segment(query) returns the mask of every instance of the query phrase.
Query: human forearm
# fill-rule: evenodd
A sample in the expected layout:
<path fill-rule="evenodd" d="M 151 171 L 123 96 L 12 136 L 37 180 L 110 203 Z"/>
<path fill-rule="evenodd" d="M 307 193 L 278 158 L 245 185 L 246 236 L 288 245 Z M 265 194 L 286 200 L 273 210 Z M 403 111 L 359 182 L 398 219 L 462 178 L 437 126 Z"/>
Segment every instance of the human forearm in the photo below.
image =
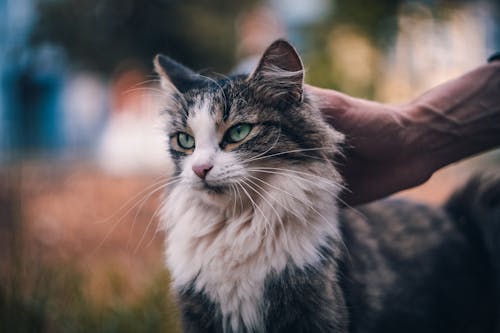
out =
<path fill-rule="evenodd" d="M 500 60 L 483 66 L 460 77 L 434 88 L 410 103 L 404 108 L 411 120 L 410 139 L 418 152 L 434 171 L 443 166 L 469 156 L 500 146 Z"/>

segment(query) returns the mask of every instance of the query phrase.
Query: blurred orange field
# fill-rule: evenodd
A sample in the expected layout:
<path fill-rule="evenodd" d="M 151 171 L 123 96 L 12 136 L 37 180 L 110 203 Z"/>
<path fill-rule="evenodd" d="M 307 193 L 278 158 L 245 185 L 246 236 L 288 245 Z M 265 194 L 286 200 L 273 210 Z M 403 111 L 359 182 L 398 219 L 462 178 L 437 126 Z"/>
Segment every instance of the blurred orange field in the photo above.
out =
<path fill-rule="evenodd" d="M 19 180 L 20 214 L 27 252 L 38 259 L 50 261 L 68 261 L 87 269 L 91 275 L 106 268 L 128 271 L 127 278 L 135 285 L 140 285 L 148 275 L 161 269 L 162 255 L 161 233 L 156 233 L 157 221 L 154 214 L 159 205 L 159 192 L 143 191 L 154 181 L 154 177 L 147 176 L 121 177 L 110 176 L 91 168 L 70 168 L 47 166 L 24 166 L 12 172 Z"/>
<path fill-rule="evenodd" d="M 170 303 L 162 308 L 164 302 L 169 302 L 169 279 L 163 265 L 162 254 L 162 233 L 158 231 L 157 216 L 161 191 L 154 192 L 165 178 L 145 175 L 119 177 L 106 174 L 92 167 L 78 165 L 62 167 L 37 163 L 20 165 L 3 171 L 0 191 L 0 235 L 2 242 L 1 279 L 17 279 L 9 282 L 16 288 L 26 289 L 28 301 L 37 288 L 54 288 L 49 280 L 46 284 L 31 286 L 43 276 L 55 274 L 64 283 L 75 283 L 66 280 L 69 273 L 76 273 L 81 295 L 98 307 L 118 308 L 137 305 L 153 287 L 159 294 L 154 296 L 165 300 L 160 306 L 153 305 L 156 311 L 171 312 L 160 315 L 165 325 L 161 332 L 177 331 L 175 324 L 176 310 Z M 155 283 L 164 285 L 155 289 Z M 97 331 L 114 331 L 102 329 Z"/>

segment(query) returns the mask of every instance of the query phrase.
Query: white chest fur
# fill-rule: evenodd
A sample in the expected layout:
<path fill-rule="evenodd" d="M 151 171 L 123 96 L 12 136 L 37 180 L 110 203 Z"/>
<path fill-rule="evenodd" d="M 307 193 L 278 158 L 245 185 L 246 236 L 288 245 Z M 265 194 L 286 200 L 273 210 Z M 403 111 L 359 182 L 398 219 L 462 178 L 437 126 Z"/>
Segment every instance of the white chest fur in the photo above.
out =
<path fill-rule="evenodd" d="M 214 302 L 220 306 L 225 325 L 229 325 L 236 331 L 243 326 L 257 330 L 262 330 L 263 320 L 262 312 L 264 304 L 263 297 L 265 279 L 270 273 L 282 271 L 286 265 L 291 263 L 299 267 L 316 262 L 321 259 L 318 250 L 329 238 L 338 239 L 337 210 L 333 195 L 339 191 L 330 183 L 275 176 L 271 182 L 275 186 L 254 196 L 253 203 L 242 198 L 219 205 L 207 203 L 198 192 L 191 191 L 185 186 L 178 186 L 169 193 L 163 211 L 163 218 L 167 232 L 166 260 L 172 274 L 175 288 L 179 288 L 195 280 L 195 289 L 204 292 Z"/>

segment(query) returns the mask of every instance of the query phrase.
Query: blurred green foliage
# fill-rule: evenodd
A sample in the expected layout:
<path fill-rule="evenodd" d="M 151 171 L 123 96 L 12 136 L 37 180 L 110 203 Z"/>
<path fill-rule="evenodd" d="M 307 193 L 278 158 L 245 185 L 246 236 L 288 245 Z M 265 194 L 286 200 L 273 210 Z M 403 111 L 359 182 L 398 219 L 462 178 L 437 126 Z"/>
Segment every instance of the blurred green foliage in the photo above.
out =
<path fill-rule="evenodd" d="M 33 264 L 28 268 L 14 270 L 8 277 L 1 277 L 0 294 L 0 332 L 33 333 L 85 333 L 89 332 L 100 333 L 180 332 L 176 308 L 169 296 L 169 279 L 167 273 L 162 273 L 152 278 L 149 287 L 133 302 L 123 300 L 128 291 L 116 287 L 112 296 L 105 304 L 95 301 L 84 291 L 85 275 L 77 269 L 63 265 L 41 265 Z M 111 284 L 121 284 L 116 275 L 110 274 Z"/>
<path fill-rule="evenodd" d="M 241 14 L 254 6 L 274 2 L 262 0 L 119 0 L 39 0 L 38 20 L 34 28 L 33 43 L 51 42 L 61 46 L 66 50 L 72 65 L 95 70 L 105 75 L 110 74 L 123 59 L 132 59 L 150 70 L 152 57 L 159 52 L 167 54 L 196 70 L 210 70 L 225 73 L 234 67 L 236 60 L 234 56 L 238 38 L 236 29 L 237 19 Z M 339 88 L 339 81 L 346 79 L 338 75 L 332 67 L 328 41 L 332 31 L 341 26 L 349 26 L 366 39 L 381 53 L 392 44 L 398 30 L 397 15 L 405 8 L 422 5 L 431 10 L 437 19 L 445 18 L 448 11 L 465 3 L 475 3 L 471 0 L 383 0 L 370 2 L 359 0 L 326 0 L 332 3 L 323 20 L 299 27 L 301 38 L 305 39 L 306 62 L 310 71 L 308 78 L 311 83 L 333 88 Z M 370 98 L 374 88 L 369 86 L 359 93 Z M 499 6 L 492 6 L 495 17 L 499 18 Z M 494 5 L 497 0 L 485 0 Z"/>
<path fill-rule="evenodd" d="M 215 68 L 219 71 L 228 71 L 234 63 L 234 52 L 236 43 L 235 28 L 235 19 L 241 11 L 256 2 L 255 0 L 150 0 L 146 1 L 136 0 L 41 0 L 38 5 L 38 19 L 34 28 L 33 44 L 49 41 L 64 47 L 73 65 L 77 65 L 103 73 L 108 75 L 123 59 L 134 59 L 149 69 L 154 55 L 160 52 L 181 60 L 185 64 L 199 70 L 208 67 Z"/>

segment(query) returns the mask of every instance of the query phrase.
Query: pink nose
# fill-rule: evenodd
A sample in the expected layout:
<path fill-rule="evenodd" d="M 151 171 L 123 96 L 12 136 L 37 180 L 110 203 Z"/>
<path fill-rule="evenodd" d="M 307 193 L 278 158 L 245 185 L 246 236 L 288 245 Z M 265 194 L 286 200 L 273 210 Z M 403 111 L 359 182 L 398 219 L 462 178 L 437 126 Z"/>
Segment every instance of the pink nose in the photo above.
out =
<path fill-rule="evenodd" d="M 208 173 L 213 167 L 213 165 L 208 163 L 204 163 L 204 164 L 197 165 L 193 165 L 192 168 L 195 174 L 202 179 L 206 179 L 205 178 Z"/>

